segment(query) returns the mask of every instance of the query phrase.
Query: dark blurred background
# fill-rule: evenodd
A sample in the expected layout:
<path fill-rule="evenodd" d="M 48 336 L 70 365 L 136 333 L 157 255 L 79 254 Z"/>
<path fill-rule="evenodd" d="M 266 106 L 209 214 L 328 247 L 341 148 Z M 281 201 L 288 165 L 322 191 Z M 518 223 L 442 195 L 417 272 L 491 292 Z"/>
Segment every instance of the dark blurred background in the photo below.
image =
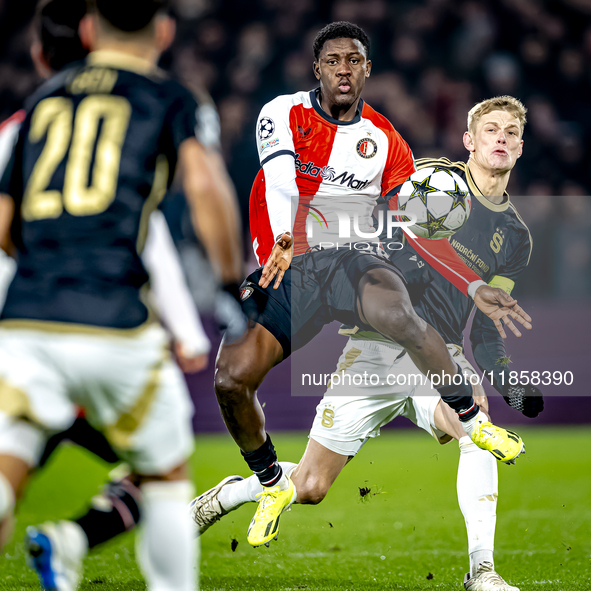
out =
<path fill-rule="evenodd" d="M 247 253 L 251 253 L 247 223 L 249 190 L 259 167 L 254 138 L 255 119 L 262 105 L 278 95 L 316 87 L 312 71 L 312 41 L 318 30 L 330 21 L 349 20 L 362 26 L 371 37 L 373 72 L 364 92 L 364 99 L 389 119 L 412 147 L 415 157 L 445 156 L 453 160 L 467 159 L 462 142 L 467 112 L 476 102 L 495 95 L 510 94 L 522 100 L 529 110 L 523 155 L 511 176 L 508 192 L 533 235 L 534 249 L 530 266 L 518 282 L 514 295 L 534 312 L 535 330 L 522 343 L 509 342 L 517 369 L 578 369 L 575 377 L 576 395 L 587 394 L 591 323 L 591 9 L 591 0 L 505 0 L 487 1 L 429 0 L 417 1 L 351 0 L 286 2 L 282 0 L 173 0 L 173 10 L 179 23 L 175 46 L 162 59 L 161 65 L 181 79 L 210 93 L 217 105 L 221 121 L 222 151 L 239 196 L 243 216 Z M 0 122 L 21 107 L 23 99 L 40 83 L 29 58 L 30 24 L 35 5 L 33 0 L 0 0 Z M 306 428 L 312 419 L 311 410 L 317 400 L 287 399 L 288 382 L 277 379 L 264 389 L 275 402 L 276 420 L 271 410 L 270 422 L 282 427 Z M 200 430 L 222 426 L 215 404 L 211 405 L 211 371 L 191 379 L 195 391 L 204 389 L 208 401 L 196 424 Z M 545 418 L 591 421 L 591 405 L 573 412 L 563 400 Z M 289 409 L 295 413 L 288 425 L 281 417 Z M 343 339 L 328 343 L 339 352 Z"/>

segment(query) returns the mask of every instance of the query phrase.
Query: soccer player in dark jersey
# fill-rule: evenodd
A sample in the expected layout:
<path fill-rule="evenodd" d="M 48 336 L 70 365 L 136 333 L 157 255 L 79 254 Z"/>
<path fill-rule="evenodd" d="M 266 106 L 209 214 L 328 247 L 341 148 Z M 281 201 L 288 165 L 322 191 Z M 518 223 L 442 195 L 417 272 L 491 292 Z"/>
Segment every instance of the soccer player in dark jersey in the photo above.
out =
<path fill-rule="evenodd" d="M 457 439 L 460 447 L 457 487 L 459 504 L 468 530 L 470 570 L 464 581 L 468 591 L 519 591 L 495 573 L 493 555 L 498 490 L 496 461 L 490 453 L 475 446 L 467 435 L 456 415 L 429 386 L 409 379 L 419 371 L 399 345 L 374 332 L 355 327 L 341 329 L 350 338 L 337 364 L 336 375 L 345 374 L 351 378 L 331 387 L 318 407 L 307 448 L 298 465 L 281 462 L 297 488 L 297 503 L 320 503 L 345 465 L 369 439 L 378 435 L 381 427 L 399 415 L 406 416 L 442 443 Z M 526 113 L 523 105 L 513 97 L 503 96 L 486 100 L 476 105 L 468 114 L 468 130 L 464 136 L 464 144 L 470 155 L 468 162 L 451 162 L 445 158 L 417 160 L 417 169 L 433 167 L 454 171 L 465 180 L 473 197 L 471 214 L 467 223 L 449 240 L 460 256 L 490 285 L 496 285 L 510 293 L 518 276 L 528 264 L 532 248 L 529 231 L 505 192 L 511 171 L 521 154 Z M 464 356 L 462 335 L 472 311 L 472 305 L 459 291 L 430 267 L 419 253 L 410 248 L 388 251 L 404 275 L 415 311 L 441 334 L 454 358 L 467 376 L 479 377 Z M 479 366 L 508 403 L 529 417 L 535 417 L 543 408 L 543 400 L 537 388 L 523 384 L 511 385 L 498 360 L 506 358 L 504 343 L 490 320 L 478 309 L 471 331 L 472 350 Z M 223 515 L 248 501 L 256 501 L 262 489 L 255 476 L 241 481 L 234 475 L 203 495 L 202 500 L 195 508 L 199 513 L 203 531 Z M 473 379 L 475 400 L 487 411 L 489 407 L 482 387 Z M 377 385 L 371 385 L 365 375 L 378 376 Z"/>
<path fill-rule="evenodd" d="M 48 435 L 72 424 L 78 403 L 87 410 L 89 421 L 103 430 L 116 451 L 130 462 L 143 494 L 145 534 L 140 558 L 150 589 L 195 589 L 194 546 L 184 512 L 192 491 L 185 461 L 192 450 L 191 405 L 183 379 L 167 352 L 166 338 L 140 297 L 148 280 L 139 256 L 145 240 L 149 213 L 159 202 L 178 168 L 197 229 L 224 282 L 237 281 L 242 255 L 227 236 L 234 232 L 223 202 L 213 199 L 215 180 L 195 135 L 197 105 L 189 92 L 154 67 L 160 53 L 172 41 L 174 25 L 162 12 L 163 1 L 97 0 L 97 13 L 87 16 L 81 27 L 92 53 L 45 84 L 29 101 L 17 144 L 0 185 L 0 239 L 8 249 L 10 225 L 19 263 L 0 321 L 0 516 L 3 525 L 9 521 L 15 496 L 29 469 L 37 463 Z M 71 526 L 61 530 L 51 525 L 31 531 L 28 544 L 44 588 L 77 589 L 79 564 L 87 546 L 82 531 Z M 55 569 L 58 554 L 63 568 Z"/>
<path fill-rule="evenodd" d="M 153 212 L 150 222 L 151 227 L 142 256 L 143 261 L 149 254 L 151 259 L 148 270 L 151 275 L 157 313 L 164 318 L 174 340 L 175 358 L 185 373 L 197 372 L 207 358 L 201 352 L 208 343 L 200 331 L 198 316 L 192 307 L 186 285 L 182 281 L 182 275 L 171 238 L 166 239 L 166 223 L 159 212 Z M 38 74 L 43 78 L 49 78 L 72 62 L 85 58 L 89 52 L 83 46 L 78 33 L 80 21 L 86 14 L 87 8 L 85 0 L 47 0 L 40 3 L 36 12 L 33 27 L 34 40 L 31 46 L 31 56 Z M 140 492 L 131 481 L 115 476 L 123 472 L 118 468 L 103 490 L 100 501 L 94 502 L 87 512 L 75 520 L 86 536 L 89 551 L 99 545 L 134 527 L 142 517 L 139 505 Z M 228 202 L 224 213 L 237 216 L 237 208 L 234 202 L 232 186 L 218 151 L 219 129 L 215 108 L 208 99 L 199 95 L 196 136 L 206 150 L 206 158 L 214 171 L 217 191 L 215 198 Z M 52 436 L 48 441 L 39 461 L 39 468 L 44 465 L 61 442 L 65 440 L 81 445 L 107 462 L 119 464 L 120 460 L 110 446 L 104 435 L 94 428 L 81 416 L 65 431 Z M 0 125 L 0 178 L 8 161 L 21 124 L 26 114 L 22 109 Z M 13 275 L 15 262 L 0 249 L 0 310 L 4 302 L 4 296 Z M 239 237 L 238 224 L 233 222 L 237 229 L 233 234 Z M 71 527 L 60 523 L 59 529 Z M 161 219 L 153 219 L 158 214 Z"/>
<path fill-rule="evenodd" d="M 334 320 L 369 326 L 402 345 L 423 373 L 443 375 L 446 382 L 461 372 L 436 331 L 415 314 L 399 273 L 377 245 L 373 250 L 358 250 L 351 245 L 362 238 L 339 239 L 337 211 L 343 210 L 356 219 L 362 231 L 372 230 L 371 214 L 379 196 L 396 196 L 399 186 L 415 170 L 411 150 L 389 122 L 359 98 L 370 69 L 368 36 L 358 26 L 343 22 L 329 25 L 319 33 L 314 44 L 314 72 L 321 86 L 314 91 L 279 97 L 264 106 L 257 123 L 257 144 L 263 172 L 258 174 L 251 196 L 251 230 L 255 252 L 263 267 L 248 277 L 243 290 L 244 309 L 254 322 L 244 338 L 238 342 L 222 342 L 216 367 L 216 391 L 226 425 L 264 489 L 247 537 L 253 547 L 267 543 L 277 535 L 279 515 L 294 501 L 297 492 L 279 464 L 271 441 L 264 429 L 264 416 L 255 392 L 270 369 L 311 340 L 324 325 Z M 474 300 L 501 328 L 500 315 L 514 328 L 508 316 L 530 325 L 514 308 L 515 302 L 500 289 L 493 290 L 462 262 L 447 241 L 425 241 L 425 249 L 434 255 L 430 262 Z M 469 384 L 442 386 L 438 392 L 460 415 L 475 442 L 484 432 L 488 441 L 478 443 L 493 449 L 502 449 L 503 460 L 513 460 L 524 448 L 521 440 L 486 422 L 475 404 Z M 324 222 L 321 233 L 312 238 L 307 224 L 314 215 Z M 296 216 L 292 220 L 292 199 Z"/>

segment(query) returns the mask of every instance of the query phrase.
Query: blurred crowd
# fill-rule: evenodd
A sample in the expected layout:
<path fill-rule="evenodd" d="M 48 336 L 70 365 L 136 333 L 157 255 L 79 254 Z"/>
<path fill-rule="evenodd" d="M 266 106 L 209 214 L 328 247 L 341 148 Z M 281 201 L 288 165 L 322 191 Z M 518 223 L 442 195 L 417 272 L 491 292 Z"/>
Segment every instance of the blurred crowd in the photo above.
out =
<path fill-rule="evenodd" d="M 455 161 L 467 157 L 461 140 L 466 127 L 466 114 L 474 103 L 494 95 L 509 94 L 521 99 L 529 110 L 523 155 L 512 174 L 509 189 L 523 218 L 532 230 L 539 269 L 530 269 L 524 289 L 527 295 L 588 296 L 591 290 L 591 111 L 587 103 L 591 94 L 591 0 L 422 0 L 418 1 L 358 0 L 299 0 L 293 3 L 280 0 L 172 0 L 178 23 L 177 40 L 161 64 L 190 85 L 212 95 L 220 113 L 223 154 L 237 189 L 246 223 L 250 186 L 259 167 L 254 138 L 255 119 L 262 105 L 279 94 L 314 88 L 312 42 L 319 28 L 334 20 L 349 20 L 362 26 L 371 37 L 373 69 L 363 98 L 390 119 L 418 156 L 445 156 Z M 39 84 L 28 55 L 30 36 L 28 26 L 36 3 L 32 0 L 0 0 L 0 121 L 21 106 L 22 99 Z"/>

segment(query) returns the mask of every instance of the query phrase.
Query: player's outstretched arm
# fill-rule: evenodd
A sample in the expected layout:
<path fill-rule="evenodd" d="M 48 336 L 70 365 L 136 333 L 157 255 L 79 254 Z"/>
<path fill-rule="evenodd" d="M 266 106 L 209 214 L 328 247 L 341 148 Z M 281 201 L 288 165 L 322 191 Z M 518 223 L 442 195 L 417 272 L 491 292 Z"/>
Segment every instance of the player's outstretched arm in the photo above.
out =
<path fill-rule="evenodd" d="M 506 292 L 499 288 L 493 288 L 483 283 L 480 278 L 461 259 L 449 242 L 445 239 L 436 240 L 422 239 L 406 235 L 411 246 L 435 269 L 466 295 L 471 295 L 470 290 L 471 286 L 475 287 L 480 283 L 473 296 L 477 307 L 492 320 L 502 337 L 507 338 L 501 320 L 517 337 L 521 336 L 520 332 L 511 320 L 515 320 L 526 328 L 531 329 L 531 319 L 516 302 Z"/>
<path fill-rule="evenodd" d="M 276 278 L 273 288 L 276 289 L 278 288 L 288 267 L 290 266 L 293 254 L 293 236 L 289 233 L 283 233 L 278 239 L 264 267 L 259 281 L 259 285 L 264 288 L 268 287 L 274 278 Z"/>
<path fill-rule="evenodd" d="M 500 288 L 494 288 L 487 285 L 481 285 L 475 292 L 474 299 L 476 306 L 487 316 L 491 319 L 502 338 L 506 338 L 506 334 L 503 328 L 501 321 L 519 338 L 522 334 L 512 321 L 512 319 L 517 321 L 529 330 L 532 328 L 531 322 L 531 318 L 517 303 L 517 301 Z"/>
<path fill-rule="evenodd" d="M 196 232 L 204 244 L 213 267 L 223 284 L 238 283 L 242 278 L 242 250 L 240 240 L 240 231 L 237 227 L 238 212 L 230 209 L 236 207 L 235 203 L 225 198 L 221 193 L 206 152 L 195 138 L 188 138 L 180 146 L 178 154 L 184 192 L 190 207 L 192 221 Z"/>

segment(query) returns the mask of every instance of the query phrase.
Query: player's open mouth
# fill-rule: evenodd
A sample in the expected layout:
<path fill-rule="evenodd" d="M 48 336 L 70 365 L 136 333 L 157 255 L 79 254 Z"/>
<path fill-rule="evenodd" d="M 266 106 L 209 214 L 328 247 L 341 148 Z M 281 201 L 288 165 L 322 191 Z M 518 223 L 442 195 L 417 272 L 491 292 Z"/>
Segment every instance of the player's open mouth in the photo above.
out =
<path fill-rule="evenodd" d="M 493 151 L 494 156 L 495 155 L 508 156 L 508 152 L 504 150 L 496 149 L 498 150 Z"/>

